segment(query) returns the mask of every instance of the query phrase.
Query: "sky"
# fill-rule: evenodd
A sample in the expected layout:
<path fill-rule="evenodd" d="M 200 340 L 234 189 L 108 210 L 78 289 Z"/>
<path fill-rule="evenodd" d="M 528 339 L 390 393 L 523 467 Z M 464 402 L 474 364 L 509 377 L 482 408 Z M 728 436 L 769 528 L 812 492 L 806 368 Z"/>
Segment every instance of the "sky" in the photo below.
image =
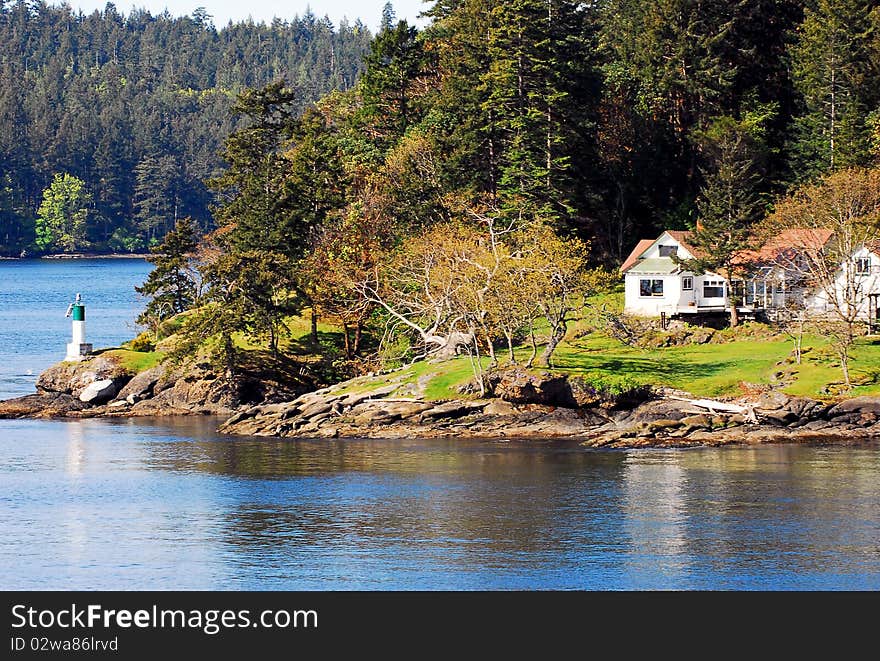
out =
<path fill-rule="evenodd" d="M 378 26 L 385 0 L 289 0 L 285 2 L 278 0 L 114 0 L 117 10 L 126 14 L 134 7 L 147 9 L 151 14 L 157 14 L 166 9 L 174 16 L 188 15 L 199 6 L 204 7 L 213 18 L 214 24 L 218 29 L 226 25 L 229 20 L 240 21 L 251 17 L 255 21 L 269 22 L 275 17 L 287 19 L 304 14 L 308 6 L 319 18 L 326 14 L 335 23 L 345 16 L 352 22 L 357 18 L 374 30 Z M 419 14 L 430 5 L 421 0 L 392 0 L 398 18 L 420 25 L 425 22 L 416 20 Z M 96 9 L 103 10 L 108 0 L 65 0 L 75 9 L 90 13 Z M 61 5 L 62 0 L 50 0 L 49 4 Z"/>

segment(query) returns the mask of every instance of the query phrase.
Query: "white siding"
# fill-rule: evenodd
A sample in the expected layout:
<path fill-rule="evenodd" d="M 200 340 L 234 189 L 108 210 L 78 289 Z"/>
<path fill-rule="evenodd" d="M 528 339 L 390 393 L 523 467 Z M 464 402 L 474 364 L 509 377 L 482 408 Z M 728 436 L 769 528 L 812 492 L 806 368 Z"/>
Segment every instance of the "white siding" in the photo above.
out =
<path fill-rule="evenodd" d="M 727 286 L 724 282 L 724 296 L 720 298 L 704 298 L 703 285 L 706 280 L 724 281 L 722 277 L 715 274 L 696 275 L 689 272 L 657 275 L 627 272 L 625 276 L 625 312 L 633 315 L 657 317 L 663 312 L 670 314 L 686 314 L 706 307 L 723 309 L 727 302 Z M 667 251 L 660 251 L 664 247 L 675 247 L 678 259 L 692 259 L 693 255 L 665 231 L 641 256 L 642 259 L 655 259 L 669 256 Z M 640 280 L 663 280 L 663 296 L 641 296 Z M 682 290 L 682 278 L 691 278 L 693 286 L 691 290 Z"/>
<path fill-rule="evenodd" d="M 633 274 L 628 273 L 625 278 L 625 312 L 636 315 L 645 316 L 660 316 L 660 312 L 674 313 L 680 297 L 680 283 L 678 274 L 667 275 Z M 663 296 L 641 296 L 640 280 L 661 280 L 663 284 Z"/>
<path fill-rule="evenodd" d="M 855 268 L 856 261 L 862 258 L 869 260 L 869 271 L 864 275 L 856 275 L 859 287 L 855 297 L 859 307 L 858 316 L 866 320 L 869 316 L 869 294 L 880 294 L 880 257 L 863 247 L 855 252 L 849 265 L 841 265 L 835 283 L 835 295 L 840 304 L 844 303 L 847 278 L 845 267 Z M 835 307 L 834 303 L 829 303 L 827 291 L 819 290 L 806 298 L 806 304 L 812 311 L 820 313 L 833 311 Z"/>
<path fill-rule="evenodd" d="M 676 246 L 676 255 L 681 259 L 692 259 L 693 255 L 686 250 L 678 241 L 671 237 L 668 233 L 664 232 L 654 243 L 651 247 L 646 250 L 640 257 L 648 259 L 661 257 L 661 246 Z"/>
<path fill-rule="evenodd" d="M 727 282 L 719 275 L 712 273 L 706 273 L 696 278 L 695 287 L 697 306 L 703 308 L 721 308 L 726 307 L 729 294 Z M 723 290 L 723 295 L 720 297 L 709 297 L 705 296 L 705 286 L 709 283 L 719 283 Z"/>

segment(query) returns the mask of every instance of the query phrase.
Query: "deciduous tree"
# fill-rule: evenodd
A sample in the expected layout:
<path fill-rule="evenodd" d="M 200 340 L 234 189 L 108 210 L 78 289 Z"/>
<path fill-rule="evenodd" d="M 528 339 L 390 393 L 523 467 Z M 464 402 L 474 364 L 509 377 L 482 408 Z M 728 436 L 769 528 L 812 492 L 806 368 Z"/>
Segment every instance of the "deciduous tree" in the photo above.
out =
<path fill-rule="evenodd" d="M 50 186 L 43 192 L 43 200 L 38 210 L 36 230 L 36 246 L 43 251 L 58 250 L 65 252 L 74 252 L 88 246 L 87 238 L 92 209 L 92 198 L 81 179 L 66 173 L 60 173 L 55 175 Z"/>
<path fill-rule="evenodd" d="M 810 315 L 812 323 L 821 327 L 822 335 L 829 338 L 839 359 L 846 387 L 851 387 L 849 363 L 852 345 L 865 328 L 870 278 L 860 272 L 854 259 L 856 252 L 863 247 L 874 245 L 880 232 L 880 170 L 852 168 L 838 171 L 813 184 L 801 187 L 777 205 L 775 212 L 767 219 L 763 231 L 770 236 L 786 229 L 791 230 L 793 244 L 777 258 L 784 269 L 801 277 L 812 294 Z"/>

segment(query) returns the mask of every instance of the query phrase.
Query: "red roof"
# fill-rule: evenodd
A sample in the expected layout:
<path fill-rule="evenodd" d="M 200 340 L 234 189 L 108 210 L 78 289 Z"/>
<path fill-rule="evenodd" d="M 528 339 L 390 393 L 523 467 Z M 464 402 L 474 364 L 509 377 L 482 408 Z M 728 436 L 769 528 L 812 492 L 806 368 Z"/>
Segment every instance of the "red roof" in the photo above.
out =
<path fill-rule="evenodd" d="M 698 258 L 703 254 L 701 250 L 690 245 L 689 240 L 692 235 L 692 231 L 667 230 L 666 233 L 674 239 L 691 254 L 694 258 Z"/>
<path fill-rule="evenodd" d="M 833 231 L 828 229 L 814 228 L 794 228 L 783 230 L 767 241 L 759 249 L 747 252 L 737 261 L 741 264 L 752 262 L 773 262 L 783 251 L 791 249 L 813 251 L 817 251 L 826 245 L 833 235 Z M 659 239 L 650 240 L 642 239 L 636 246 L 620 267 L 620 272 L 624 273 L 636 264 L 643 253 Z M 675 240 L 697 259 L 705 253 L 689 244 L 689 240 L 692 235 L 691 231 L 671 230 L 664 232 Z M 866 244 L 869 250 L 880 256 L 880 240 Z"/>
<path fill-rule="evenodd" d="M 646 239 L 640 240 L 636 246 L 620 267 L 621 274 L 625 272 L 636 264 L 643 253 L 655 243 L 659 238 L 651 240 Z M 694 257 L 700 257 L 702 252 L 689 244 L 688 241 L 692 233 L 690 231 L 668 230 L 664 232 L 676 241 Z"/>
<path fill-rule="evenodd" d="M 637 245 L 623 263 L 620 268 L 621 273 L 625 273 L 630 268 L 636 264 L 638 260 L 645 251 L 654 244 L 655 240 L 650 240 L 644 239 L 639 241 Z"/>
<path fill-rule="evenodd" d="M 772 262 L 783 252 L 790 249 L 812 251 L 817 251 L 824 247 L 833 235 L 833 231 L 826 229 L 802 228 L 785 229 L 766 241 L 759 249 L 745 253 L 738 262 L 742 263 L 755 262 Z"/>

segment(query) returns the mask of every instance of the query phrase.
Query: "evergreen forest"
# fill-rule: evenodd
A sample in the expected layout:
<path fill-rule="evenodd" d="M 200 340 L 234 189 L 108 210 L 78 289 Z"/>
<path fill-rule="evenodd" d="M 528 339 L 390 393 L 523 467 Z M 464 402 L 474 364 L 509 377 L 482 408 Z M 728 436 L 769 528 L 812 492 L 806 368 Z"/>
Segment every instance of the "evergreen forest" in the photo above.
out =
<path fill-rule="evenodd" d="M 361 74 L 372 34 L 361 22 L 337 25 L 310 13 L 287 21 L 231 23 L 218 29 L 205 9 L 197 9 L 191 16 L 177 17 L 134 9 L 127 16 L 108 3 L 104 10 L 85 15 L 65 5 L 51 6 L 40 0 L 0 1 L 0 255 L 84 252 L 140 252 L 158 243 L 179 217 L 192 217 L 203 230 L 212 227 L 210 211 L 212 196 L 204 183 L 222 167 L 219 152 L 224 139 L 237 127 L 231 108 L 239 92 L 283 78 L 297 91 L 296 106 L 300 110 L 332 90 L 350 88 Z"/>

